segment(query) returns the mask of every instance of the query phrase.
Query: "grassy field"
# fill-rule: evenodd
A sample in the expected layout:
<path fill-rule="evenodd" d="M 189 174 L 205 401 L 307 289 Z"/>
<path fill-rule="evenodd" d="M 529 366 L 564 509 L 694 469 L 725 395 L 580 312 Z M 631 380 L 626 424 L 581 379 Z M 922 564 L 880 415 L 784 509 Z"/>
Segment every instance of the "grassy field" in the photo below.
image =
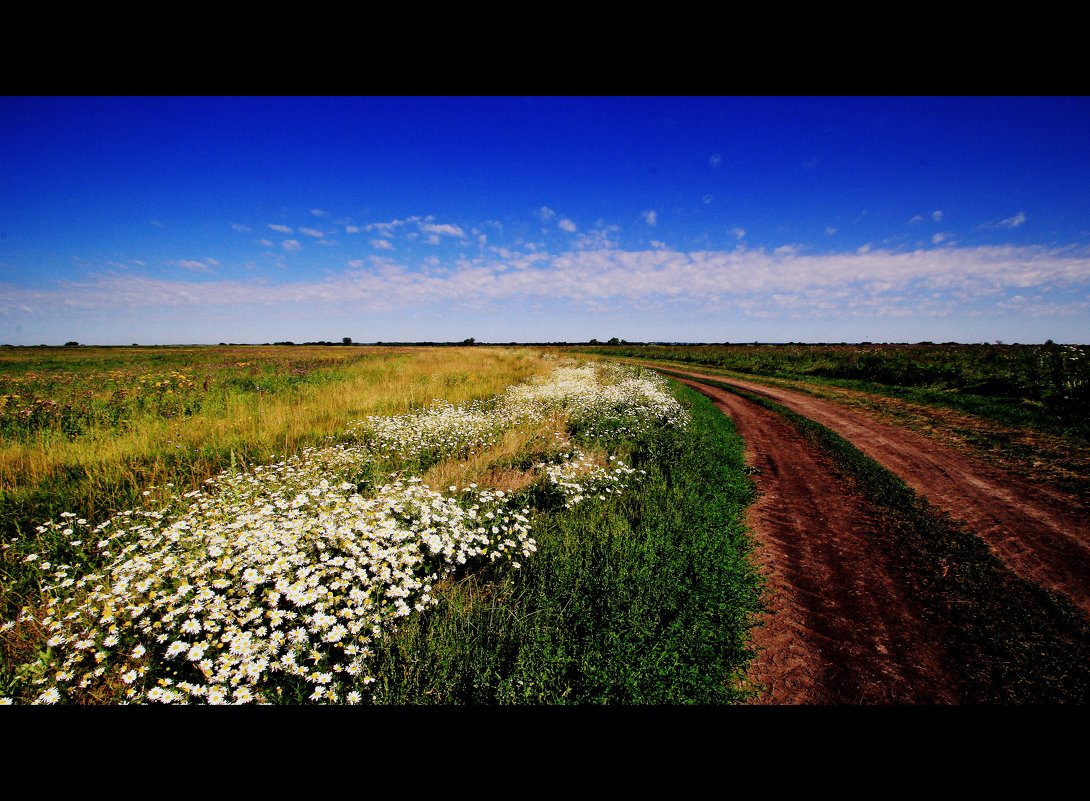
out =
<path fill-rule="evenodd" d="M 542 351 L 514 348 L 234 348 L 13 349 L 3 353 L 4 532 L 1 696 L 13 703 L 666 703 L 728 703 L 746 697 L 738 680 L 748 659 L 747 633 L 760 606 L 758 579 L 749 564 L 742 515 L 753 490 L 742 468 L 742 445 L 728 421 L 699 395 L 632 368 L 580 365 Z"/>
<path fill-rule="evenodd" d="M 717 368 L 740 374 L 815 381 L 887 392 L 892 396 L 915 398 L 996 419 L 1085 437 L 1090 436 L 1090 347 L 1073 345 L 919 344 L 770 345 L 629 345 L 578 348 L 580 352 L 616 357 L 638 358 Z"/>
<path fill-rule="evenodd" d="M 317 444 L 356 418 L 409 412 L 439 397 L 455 404 L 491 396 L 511 384 L 547 370 L 541 358 L 525 350 L 485 349 L 242 346 L 238 347 L 80 348 L 0 348 L 0 533 L 8 538 L 32 531 L 34 526 L 65 511 L 92 519 L 142 503 L 144 490 L 171 485 L 192 489 L 228 466 L 266 463 Z"/>
<path fill-rule="evenodd" d="M 776 384 L 868 410 L 1030 480 L 1061 488 L 1090 504 L 1090 347 L 1063 345 L 966 345 L 944 344 L 888 345 L 741 345 L 634 346 L 578 347 L 569 351 L 588 356 L 634 362 L 652 362 Z"/>
<path fill-rule="evenodd" d="M 1073 411 L 1084 400 L 1086 353 L 1066 346 L 886 346 L 773 346 L 550 348 L 484 347 L 224 346 L 179 348 L 14 348 L 0 350 L 0 657 L 0 699 L 13 703 L 702 704 L 742 703 L 756 690 L 744 682 L 750 632 L 763 604 L 742 517 L 754 497 L 734 425 L 702 395 L 619 361 L 650 360 L 782 383 L 876 410 L 1019 466 L 1043 480 L 1086 491 L 1086 423 Z M 965 688 L 971 703 L 1083 702 L 1089 689 L 1072 665 L 1090 665 L 1085 621 L 1006 574 L 974 539 L 952 530 L 898 482 L 818 425 L 793 422 L 834 457 L 847 481 L 879 504 L 891 553 L 948 602 L 934 610 L 968 632 L 963 657 L 981 676 Z M 951 562 L 970 567 L 947 574 Z"/>

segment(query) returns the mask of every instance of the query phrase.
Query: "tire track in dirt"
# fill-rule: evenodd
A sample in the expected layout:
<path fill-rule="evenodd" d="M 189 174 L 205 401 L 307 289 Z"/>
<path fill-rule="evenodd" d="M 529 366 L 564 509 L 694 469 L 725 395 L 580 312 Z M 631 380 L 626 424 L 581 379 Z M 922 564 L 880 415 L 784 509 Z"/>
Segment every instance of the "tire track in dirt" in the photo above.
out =
<path fill-rule="evenodd" d="M 942 643 L 952 641 L 951 634 L 924 620 L 923 609 L 903 575 L 871 535 L 875 526 L 865 502 L 834 475 L 831 461 L 780 416 L 729 392 L 681 379 L 714 400 L 717 407 L 732 417 L 746 443 L 748 463 L 759 471 L 754 478 L 761 495 L 748 511 L 750 528 L 759 534 L 756 556 L 768 583 L 770 611 L 753 634 L 757 653 L 747 679 L 765 690 L 754 703 L 781 705 L 818 704 L 956 704 L 958 679 L 950 673 Z"/>
<path fill-rule="evenodd" d="M 671 370 L 697 381 L 707 379 L 722 382 L 770 399 L 838 433 L 865 454 L 901 478 L 915 492 L 981 537 L 1001 560 L 1017 574 L 1065 598 L 1090 617 L 1090 515 L 1078 499 L 1047 487 L 1031 484 L 994 467 L 965 456 L 930 438 L 880 421 L 871 416 L 803 393 L 732 378 Z"/>

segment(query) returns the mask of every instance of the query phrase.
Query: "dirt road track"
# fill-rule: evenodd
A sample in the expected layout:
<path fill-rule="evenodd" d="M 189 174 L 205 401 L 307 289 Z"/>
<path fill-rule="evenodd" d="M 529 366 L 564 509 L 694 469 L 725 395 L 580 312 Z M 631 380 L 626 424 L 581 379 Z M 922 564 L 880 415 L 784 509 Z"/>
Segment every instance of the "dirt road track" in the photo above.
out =
<path fill-rule="evenodd" d="M 1015 573 L 1060 595 L 1090 616 L 1090 516 L 1075 498 L 1043 486 L 1030 484 L 998 469 L 955 452 L 935 440 L 880 421 L 867 414 L 798 392 L 746 381 L 685 371 L 692 382 L 710 378 L 770 399 L 829 428 L 852 443 L 859 450 L 900 477 L 914 491 L 980 536 Z"/>
<path fill-rule="evenodd" d="M 831 460 L 802 437 L 783 417 L 734 393 L 701 383 L 701 379 L 723 382 L 770 399 L 835 431 L 902 479 L 919 494 L 978 534 L 1017 575 L 1047 587 L 1090 615 L 1090 522 L 1084 506 L 1046 487 L 1033 486 L 955 452 L 936 441 L 877 420 L 874 416 L 799 392 L 726 377 L 670 370 L 674 377 L 710 397 L 733 420 L 746 443 L 747 460 L 755 468 L 759 499 L 749 510 L 749 524 L 757 542 L 757 558 L 769 584 L 771 610 L 753 636 L 758 652 L 747 678 L 765 690 L 756 704 L 951 704 L 971 695 L 971 682 L 955 654 L 962 634 L 924 607 L 928 599 L 874 537 L 873 507 L 837 474 Z"/>

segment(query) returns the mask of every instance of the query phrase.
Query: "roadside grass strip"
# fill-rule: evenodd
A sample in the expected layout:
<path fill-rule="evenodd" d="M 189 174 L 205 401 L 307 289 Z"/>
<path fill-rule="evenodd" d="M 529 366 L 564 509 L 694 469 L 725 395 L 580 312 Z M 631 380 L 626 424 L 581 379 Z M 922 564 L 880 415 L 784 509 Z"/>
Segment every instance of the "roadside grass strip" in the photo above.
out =
<path fill-rule="evenodd" d="M 745 510 L 755 497 L 753 483 L 745 472 L 744 445 L 732 422 L 705 397 L 685 386 L 673 385 L 691 420 L 685 427 L 663 426 L 646 431 L 631 447 L 630 460 L 640 479 L 636 491 L 583 481 L 565 497 L 555 495 L 566 479 L 532 488 L 538 550 L 521 570 L 483 578 L 478 572 L 443 584 L 436 607 L 413 617 L 375 647 L 376 676 L 372 697 L 380 704 L 489 705 L 723 705 L 744 702 L 755 692 L 744 679 L 753 654 L 749 636 L 763 608 L 760 578 L 750 557 L 752 542 L 744 522 Z M 556 469 L 600 476 L 591 460 L 584 467 L 565 463 Z"/>
<path fill-rule="evenodd" d="M 518 494 L 474 486 L 425 487 L 417 473 L 445 459 L 463 459 L 496 443 L 505 431 L 563 413 L 570 430 L 556 433 L 564 446 L 535 464 L 538 492 L 559 494 L 567 507 L 619 493 L 640 474 L 615 454 L 597 461 L 573 443 L 618 444 L 663 427 L 685 427 L 689 418 L 662 378 L 653 373 L 613 365 L 559 366 L 548 378 L 514 386 L 492 400 L 457 406 L 442 402 L 410 414 L 362 420 L 325 446 L 245 471 L 225 471 L 191 493 L 173 493 L 159 509 L 130 509 L 97 524 L 68 512 L 37 528 L 37 536 L 3 544 L 18 552 L 23 569 L 36 572 L 41 595 L 0 628 L 5 660 L 0 686 L 3 703 L 366 703 L 375 677 L 370 661 L 376 644 L 412 616 L 436 605 L 435 585 L 486 566 L 516 571 L 535 554 L 533 491 Z"/>

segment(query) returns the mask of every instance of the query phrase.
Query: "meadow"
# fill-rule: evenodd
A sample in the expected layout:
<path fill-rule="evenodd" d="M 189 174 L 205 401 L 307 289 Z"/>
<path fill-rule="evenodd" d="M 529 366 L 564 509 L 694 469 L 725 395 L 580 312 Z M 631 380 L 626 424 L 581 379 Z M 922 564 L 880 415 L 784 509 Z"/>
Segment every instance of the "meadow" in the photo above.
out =
<path fill-rule="evenodd" d="M 754 692 L 740 681 L 748 658 L 747 633 L 762 605 L 741 515 L 753 496 L 733 426 L 705 398 L 638 368 L 592 364 L 526 348 L 223 347 L 12 349 L 0 352 L 0 502 L 4 523 L 0 695 L 6 703 L 411 703 L 731 703 Z"/>
<path fill-rule="evenodd" d="M 628 345 L 580 347 L 581 352 L 712 367 L 740 374 L 817 381 L 861 387 L 902 397 L 915 397 L 932 404 L 945 405 L 982 415 L 1084 437 L 1090 434 L 1090 346 L 1047 343 L 1042 345 L 934 343 L 900 344 L 794 344 Z"/>
<path fill-rule="evenodd" d="M 1090 346 L 1048 343 L 1042 345 L 926 343 L 908 344 L 792 344 L 638 345 L 581 346 L 567 351 L 583 356 L 632 363 L 650 363 L 773 383 L 866 410 L 1030 480 L 1059 488 L 1087 502 L 1090 496 Z"/>

